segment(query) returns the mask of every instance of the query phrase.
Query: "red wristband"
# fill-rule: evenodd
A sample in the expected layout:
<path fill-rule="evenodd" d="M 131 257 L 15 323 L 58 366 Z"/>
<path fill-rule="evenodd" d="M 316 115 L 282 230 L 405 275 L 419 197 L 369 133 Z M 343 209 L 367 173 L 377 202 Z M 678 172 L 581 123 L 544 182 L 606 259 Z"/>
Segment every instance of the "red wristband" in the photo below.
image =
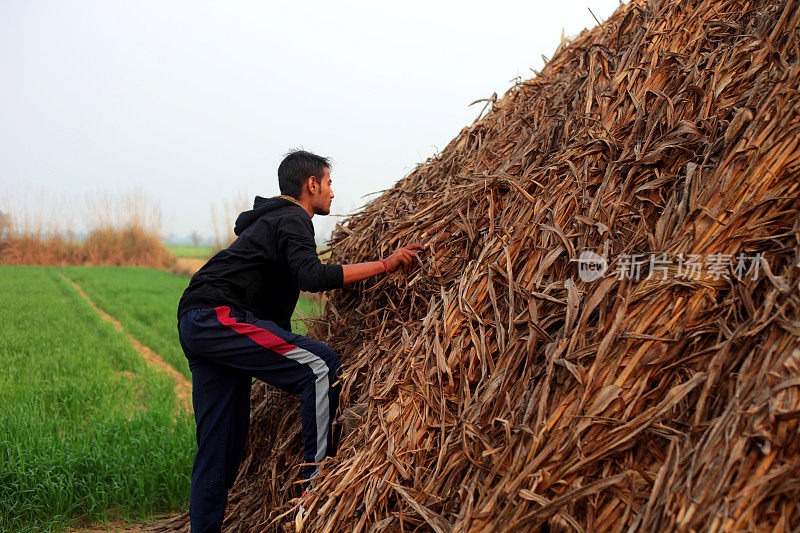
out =
<path fill-rule="evenodd" d="M 381 258 L 379 260 L 382 264 L 385 270 L 385 272 L 388 276 L 389 273 L 389 270 L 387 264 L 385 260 Z"/>

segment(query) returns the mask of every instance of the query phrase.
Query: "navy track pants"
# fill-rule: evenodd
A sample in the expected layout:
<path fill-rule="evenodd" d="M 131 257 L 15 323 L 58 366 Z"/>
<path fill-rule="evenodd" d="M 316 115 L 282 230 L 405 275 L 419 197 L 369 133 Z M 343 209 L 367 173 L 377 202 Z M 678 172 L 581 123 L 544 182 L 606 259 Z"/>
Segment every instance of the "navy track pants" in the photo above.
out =
<path fill-rule="evenodd" d="M 180 342 L 192 371 L 193 400 L 198 448 L 192 469 L 190 500 L 191 533 L 220 531 L 227 502 L 227 493 L 233 484 L 243 457 L 249 425 L 251 376 L 291 393 L 300 394 L 302 431 L 305 463 L 320 463 L 326 455 L 335 455 L 336 442 L 330 428 L 338 406 L 340 387 L 338 383 L 340 364 L 338 355 L 325 344 L 282 329 L 273 322 L 256 318 L 251 312 L 222 307 L 189 310 L 181 315 L 178 326 Z M 308 480 L 316 475 L 319 466 L 306 465 L 300 475 Z"/>

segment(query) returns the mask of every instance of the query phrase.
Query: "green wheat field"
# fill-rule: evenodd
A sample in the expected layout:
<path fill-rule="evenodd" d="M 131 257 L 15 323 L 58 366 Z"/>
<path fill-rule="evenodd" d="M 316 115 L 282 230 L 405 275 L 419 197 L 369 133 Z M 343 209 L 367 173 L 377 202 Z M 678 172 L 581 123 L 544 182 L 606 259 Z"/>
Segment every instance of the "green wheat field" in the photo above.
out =
<path fill-rule="evenodd" d="M 161 514 L 186 510 L 188 504 L 191 464 L 196 449 L 193 418 L 178 405 L 171 377 L 148 366 L 126 337 L 98 314 L 70 282 L 77 283 L 98 307 L 122 323 L 126 331 L 189 379 L 191 374 L 178 342 L 175 315 L 178 300 L 189 278 L 154 269 L 130 267 L 70 267 L 0 266 L 0 354 L 3 364 L 0 373 L 0 531 L 56 531 L 113 520 L 145 522 Z M 299 319 L 320 313 L 320 303 L 301 297 L 292 329 L 303 334 L 306 328 Z"/>

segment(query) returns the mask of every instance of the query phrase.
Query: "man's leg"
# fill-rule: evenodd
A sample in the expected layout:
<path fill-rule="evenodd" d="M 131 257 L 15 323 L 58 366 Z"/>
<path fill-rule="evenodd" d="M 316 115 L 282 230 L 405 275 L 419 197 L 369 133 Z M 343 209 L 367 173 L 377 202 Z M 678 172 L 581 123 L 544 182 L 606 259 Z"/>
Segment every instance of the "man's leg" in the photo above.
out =
<path fill-rule="evenodd" d="M 335 418 L 339 403 L 339 394 L 341 387 L 338 382 L 340 371 L 340 363 L 338 355 L 325 344 L 278 328 L 272 328 L 273 332 L 286 343 L 295 347 L 283 355 L 310 366 L 314 375 L 305 377 L 298 382 L 301 402 L 301 422 L 304 445 L 304 458 L 306 463 L 319 463 L 327 456 L 335 455 L 337 443 L 332 431 L 332 422 Z M 301 470 L 301 476 L 306 479 L 314 478 L 318 471 L 318 466 L 308 465 Z M 271 376 L 254 374 L 256 377 L 270 383 Z"/>
<path fill-rule="evenodd" d="M 244 452 L 249 422 L 249 401 L 251 378 L 247 375 L 205 359 L 190 356 L 190 368 L 192 372 L 193 394 L 193 403 L 197 428 L 196 432 L 198 447 L 192 470 L 190 502 L 191 532 L 195 533 L 220 531 L 227 501 L 227 492 L 233 484 Z"/>
<path fill-rule="evenodd" d="M 258 319 L 248 312 L 242 312 L 219 306 L 215 311 L 217 322 L 222 326 L 221 335 L 229 344 L 234 337 L 240 349 L 234 357 L 226 357 L 226 363 L 236 367 L 263 381 L 293 393 L 300 394 L 301 406 L 301 422 L 304 445 L 304 458 L 306 463 L 320 463 L 326 455 L 335 454 L 336 443 L 330 428 L 338 407 L 340 386 L 338 382 L 340 367 L 339 356 L 325 344 L 285 330 L 277 326 L 274 322 Z M 319 468 L 309 464 L 302 469 L 301 476 L 308 479 L 316 475 Z M 254 355 L 247 348 L 255 350 Z"/>
<path fill-rule="evenodd" d="M 202 332 L 191 330 L 191 320 L 188 313 L 179 323 L 179 341 L 188 360 L 192 376 L 192 398 L 196 424 L 196 436 L 198 447 L 192 470 L 190 500 L 191 533 L 204 532 L 217 532 L 221 530 L 227 499 L 227 492 L 233 485 L 244 453 L 249 425 L 251 376 L 197 355 L 187 348 L 184 338 L 188 339 L 192 334 L 202 338 Z"/>
<path fill-rule="evenodd" d="M 335 452 L 336 441 L 330 429 L 338 407 L 339 389 L 338 380 L 340 365 L 338 355 L 324 344 L 279 328 L 274 322 L 258 319 L 248 312 L 240 312 L 224 306 L 213 309 L 190 311 L 192 315 L 185 332 L 186 338 L 198 340 L 189 346 L 193 353 L 211 359 L 217 363 L 243 372 L 291 393 L 300 394 L 305 462 L 316 463 Z M 301 473 L 307 479 L 316 475 L 317 468 L 308 465 Z"/>

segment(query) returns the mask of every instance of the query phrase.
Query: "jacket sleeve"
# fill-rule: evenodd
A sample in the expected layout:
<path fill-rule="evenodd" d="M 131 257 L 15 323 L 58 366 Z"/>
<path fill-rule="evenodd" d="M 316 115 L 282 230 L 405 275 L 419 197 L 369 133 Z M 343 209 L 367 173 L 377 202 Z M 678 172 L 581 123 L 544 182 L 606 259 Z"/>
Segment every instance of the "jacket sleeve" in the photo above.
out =
<path fill-rule="evenodd" d="M 341 265 L 326 265 L 321 262 L 317 254 L 312 225 L 310 220 L 305 220 L 299 217 L 286 217 L 278 227 L 278 248 L 284 256 L 291 271 L 297 280 L 299 288 L 304 291 L 317 292 L 343 287 L 343 269 Z"/>

